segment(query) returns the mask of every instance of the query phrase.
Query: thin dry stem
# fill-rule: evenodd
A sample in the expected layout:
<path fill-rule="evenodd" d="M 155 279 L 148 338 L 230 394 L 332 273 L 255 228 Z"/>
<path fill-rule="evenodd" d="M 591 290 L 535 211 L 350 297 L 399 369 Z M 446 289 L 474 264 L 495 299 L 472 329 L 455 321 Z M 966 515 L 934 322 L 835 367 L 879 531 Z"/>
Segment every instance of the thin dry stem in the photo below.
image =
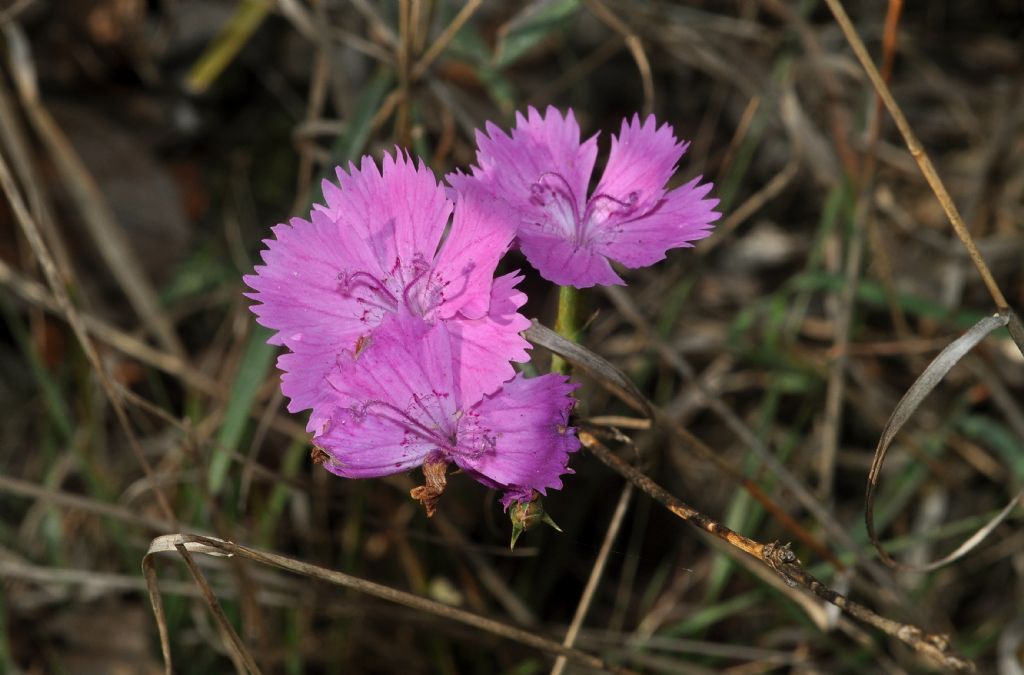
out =
<path fill-rule="evenodd" d="M 732 137 L 723 156 L 718 168 L 718 174 L 721 178 L 726 176 L 732 165 L 743 142 L 747 137 L 752 127 L 755 116 L 763 101 L 762 97 L 756 95 L 751 97 L 739 118 Z"/>
<path fill-rule="evenodd" d="M 0 154 L 0 186 L 7 197 L 16 219 L 39 262 L 53 294 L 63 314 L 69 322 L 114 410 L 116 416 L 128 439 L 131 449 L 150 482 L 158 504 L 168 522 L 177 522 L 174 510 L 155 477 L 155 473 L 132 428 L 122 401 L 117 392 L 114 382 L 103 365 L 81 317 L 74 307 L 53 260 L 43 240 L 39 230 L 15 184 L 5 157 Z"/>
<path fill-rule="evenodd" d="M 643 43 L 632 29 L 600 0 L 587 0 L 587 6 L 595 16 L 622 37 L 634 60 L 641 78 L 643 93 L 643 115 L 647 116 L 653 113 L 655 102 L 655 91 L 651 66 L 643 47 Z"/>
<path fill-rule="evenodd" d="M 794 494 L 801 503 L 818 518 L 830 533 L 851 550 L 855 551 L 856 547 L 840 525 L 746 425 L 721 399 L 702 385 L 687 361 L 675 350 L 658 337 L 644 318 L 621 289 L 606 287 L 605 292 L 626 319 L 644 334 L 661 357 L 686 379 L 691 382 L 705 398 L 710 409 L 722 418 L 738 437 L 752 449 L 765 464 Z M 681 426 L 652 407 L 655 422 L 670 432 L 688 448 L 713 464 L 743 488 L 797 538 L 839 570 L 845 567 L 828 547 L 811 535 L 785 511 L 761 490 L 758 486 L 705 444 Z"/>
<path fill-rule="evenodd" d="M 767 183 L 735 209 L 716 227 L 713 235 L 698 248 L 701 255 L 706 256 L 720 244 L 727 240 L 737 228 L 760 210 L 769 202 L 779 196 L 790 184 L 800 171 L 800 154 L 793 154 L 779 173 L 775 174 Z"/>
<path fill-rule="evenodd" d="M 632 483 L 627 483 L 621 494 L 614 511 L 599 552 L 596 558 L 586 585 L 563 642 L 563 646 L 570 647 L 574 645 L 590 607 L 599 583 L 602 577 L 613 544 L 618 535 L 633 494 L 633 487 Z M 567 658 L 559 655 L 551 671 L 551 675 L 561 675 L 567 664 Z"/>
<path fill-rule="evenodd" d="M 594 436 L 582 430 L 579 435 L 582 444 L 604 463 L 689 524 L 720 539 L 733 547 L 745 552 L 773 570 L 789 585 L 801 587 L 864 622 L 899 640 L 948 669 L 960 672 L 976 672 L 974 664 L 954 651 L 945 636 L 928 633 L 914 626 L 887 619 L 833 590 L 808 573 L 789 546 L 778 542 L 762 543 L 739 534 L 702 513 L 674 496 L 644 474 L 615 455 Z"/>
<path fill-rule="evenodd" d="M 846 39 L 895 122 L 910 152 L 947 216 L 957 236 L 963 244 L 999 311 L 1009 307 L 1006 299 L 976 245 L 946 187 L 887 85 L 872 60 L 863 42 L 856 31 L 840 0 L 825 0 Z M 1024 342 L 1018 342 L 1018 346 L 1024 354 Z"/>
<path fill-rule="evenodd" d="M 201 392 L 219 397 L 224 395 L 224 389 L 216 381 L 173 354 L 158 349 L 95 316 L 78 310 L 83 326 L 87 333 L 125 355 L 180 379 L 187 385 Z M 8 288 L 23 301 L 39 307 L 59 316 L 63 316 L 61 305 L 47 290 L 45 286 L 20 275 L 0 258 L 0 283 Z"/>
<path fill-rule="evenodd" d="M 216 620 L 219 631 L 237 671 L 241 673 L 248 672 L 254 675 L 258 675 L 261 671 L 249 651 L 244 644 L 225 613 L 208 582 L 189 552 L 184 543 L 178 543 L 174 546 L 181 556 Z"/>
<path fill-rule="evenodd" d="M 574 648 L 567 647 L 525 630 L 470 612 L 343 573 L 271 553 L 250 548 L 216 538 L 185 534 L 162 536 L 154 540 L 143 562 L 154 613 L 157 617 L 167 672 L 172 672 L 169 641 L 154 562 L 155 554 L 172 550 L 196 552 L 215 555 L 239 556 L 255 562 L 337 585 L 444 619 L 461 623 L 475 629 L 555 655 L 562 655 L 574 662 L 586 667 L 624 675 L 633 675 L 633 671 L 610 663 L 601 658 Z"/>
<path fill-rule="evenodd" d="M 480 7 L 482 0 L 469 0 L 460 10 L 450 23 L 419 59 L 411 70 L 411 80 L 414 82 L 420 79 L 437 58 L 444 50 L 462 27 Z"/>
<path fill-rule="evenodd" d="M 29 120 L 48 151 L 69 192 L 79 209 L 82 220 L 111 272 L 117 279 L 127 299 L 149 330 L 165 349 L 184 360 L 187 354 L 173 326 L 161 308 L 159 297 L 133 251 L 109 203 L 68 138 L 40 99 L 32 68 L 26 63 L 19 63 L 31 58 L 27 46 L 22 50 L 12 49 L 16 86 Z M 12 45 L 26 40 L 21 31 L 12 25 L 6 27 L 5 32 Z"/>

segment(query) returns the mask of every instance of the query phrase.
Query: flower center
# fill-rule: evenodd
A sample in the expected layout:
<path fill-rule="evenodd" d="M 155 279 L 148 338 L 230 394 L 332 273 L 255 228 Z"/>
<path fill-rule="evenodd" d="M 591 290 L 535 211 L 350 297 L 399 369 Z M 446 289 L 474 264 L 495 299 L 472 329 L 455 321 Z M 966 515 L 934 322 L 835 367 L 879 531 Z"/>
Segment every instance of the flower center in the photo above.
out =
<path fill-rule="evenodd" d="M 427 318 L 443 300 L 443 285 L 436 282 L 429 262 L 421 255 L 417 254 L 410 264 L 405 264 L 397 257 L 389 274 L 381 277 L 366 271 L 351 271 L 343 270 L 337 274 L 337 291 L 342 297 L 351 298 L 364 309 L 360 318 L 365 323 L 379 323 L 385 313 L 398 311 L 402 305 L 415 315 Z"/>
<path fill-rule="evenodd" d="M 623 222 L 634 216 L 638 216 L 640 191 L 631 191 L 623 200 L 606 193 L 598 193 L 592 196 L 588 201 L 584 216 L 584 220 L 588 222 L 606 223 L 610 221 Z"/>
<path fill-rule="evenodd" d="M 492 430 L 480 424 L 479 413 L 471 408 L 468 412 L 458 411 L 455 416 L 457 420 L 458 451 L 462 456 L 474 459 L 495 450 L 497 440 Z"/>
<path fill-rule="evenodd" d="M 536 224 L 542 229 L 562 237 L 571 237 L 578 246 L 581 242 L 581 216 L 576 195 L 566 178 L 557 172 L 544 172 L 531 186 L 530 203 L 543 209 L 546 216 L 545 222 Z"/>
<path fill-rule="evenodd" d="M 580 213 L 576 196 L 569 182 L 562 174 L 555 172 L 544 172 L 531 186 L 530 202 L 544 209 L 547 216 L 547 222 L 536 224 L 541 228 L 570 239 L 577 248 L 587 244 L 595 226 L 614 220 L 618 224 L 631 218 L 638 216 L 640 192 L 632 191 L 623 199 L 604 193 L 595 194 L 587 202 L 584 211 Z"/>

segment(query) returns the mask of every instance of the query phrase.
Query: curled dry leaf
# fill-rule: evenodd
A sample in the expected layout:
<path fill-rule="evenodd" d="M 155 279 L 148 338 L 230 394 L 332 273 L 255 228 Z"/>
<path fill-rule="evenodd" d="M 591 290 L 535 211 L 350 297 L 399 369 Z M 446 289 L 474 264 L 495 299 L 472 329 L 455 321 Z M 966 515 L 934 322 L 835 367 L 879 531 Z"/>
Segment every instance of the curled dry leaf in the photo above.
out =
<path fill-rule="evenodd" d="M 927 396 L 958 362 L 992 331 L 1008 325 L 1011 321 L 1012 311 L 1008 310 L 982 319 L 936 356 L 897 404 L 883 430 L 870 467 L 865 502 L 865 522 L 872 543 L 885 563 L 894 568 L 910 571 L 924 572 L 934 570 L 958 560 L 976 547 L 1004 520 L 1024 497 L 1024 490 L 1014 496 L 1004 508 L 951 553 L 938 560 L 924 565 L 916 566 L 898 562 L 885 551 L 876 533 L 874 522 L 874 501 L 881 470 L 893 439 Z"/>

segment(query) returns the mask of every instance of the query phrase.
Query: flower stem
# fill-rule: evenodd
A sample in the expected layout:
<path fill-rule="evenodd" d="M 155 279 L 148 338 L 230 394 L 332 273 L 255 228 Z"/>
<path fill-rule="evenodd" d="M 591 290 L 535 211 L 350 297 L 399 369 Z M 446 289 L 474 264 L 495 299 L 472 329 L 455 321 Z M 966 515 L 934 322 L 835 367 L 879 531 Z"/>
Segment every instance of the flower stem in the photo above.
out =
<path fill-rule="evenodd" d="M 577 319 L 579 304 L 579 291 L 573 286 L 559 286 L 559 297 L 556 321 L 554 327 L 555 331 L 569 340 L 576 341 L 578 330 Z M 567 374 L 569 370 L 569 364 L 557 354 L 552 354 L 551 373 Z"/>

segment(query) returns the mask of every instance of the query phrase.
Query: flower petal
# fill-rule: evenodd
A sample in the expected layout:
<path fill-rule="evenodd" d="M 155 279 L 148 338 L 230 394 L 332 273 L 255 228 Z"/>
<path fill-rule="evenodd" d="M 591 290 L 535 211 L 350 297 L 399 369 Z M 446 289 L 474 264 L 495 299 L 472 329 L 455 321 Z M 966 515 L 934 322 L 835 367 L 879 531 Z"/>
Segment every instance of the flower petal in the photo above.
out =
<path fill-rule="evenodd" d="M 452 210 L 452 204 L 431 170 L 421 162 L 417 163 L 397 149 L 395 156 L 385 154 L 380 171 L 371 156 L 364 156 L 358 169 L 350 163 L 348 173 L 339 167 L 337 171 L 338 188 L 325 181 L 323 188 L 327 206 L 315 206 L 339 224 L 340 233 L 349 245 L 361 253 L 359 269 L 380 277 L 392 274 L 398 261 L 406 268 L 418 257 L 428 262 L 433 259 Z"/>
<path fill-rule="evenodd" d="M 331 413 L 327 431 L 314 439 L 314 443 L 329 455 L 322 465 L 330 472 L 343 477 L 354 478 L 370 478 L 402 472 L 419 466 L 437 447 L 412 433 L 405 428 L 379 417 L 368 415 L 359 415 L 348 408 L 337 407 Z"/>
<path fill-rule="evenodd" d="M 252 308 L 260 324 L 277 331 L 269 342 L 297 349 L 302 345 L 310 345 L 315 349 L 351 346 L 369 319 L 358 303 L 338 292 L 338 274 L 348 266 L 355 264 L 336 224 L 323 214 L 314 212 L 311 222 L 298 218 L 272 228 L 276 239 L 263 240 L 267 247 L 262 254 L 264 265 L 256 265 L 254 274 L 242 278 L 255 292 L 246 295 L 257 303 Z"/>
<path fill-rule="evenodd" d="M 478 166 L 472 168 L 471 177 L 458 173 L 447 175 L 448 182 L 461 191 L 468 181 L 475 180 L 494 193 L 506 199 L 521 216 L 537 209 L 530 203 L 533 185 L 547 175 L 556 174 L 562 177 L 574 195 L 578 212 L 582 213 L 586 200 L 586 194 L 597 151 L 596 136 L 580 144 L 580 129 L 571 110 L 563 117 L 557 109 L 549 106 L 543 116 L 533 107 L 528 108 L 527 115 L 516 113 L 516 125 L 510 136 L 491 122 L 485 126 L 486 132 L 476 131 Z"/>
<path fill-rule="evenodd" d="M 530 320 L 516 311 L 526 302 L 526 295 L 514 287 L 523 279 L 516 271 L 494 279 L 491 294 L 489 314 L 479 319 L 468 319 L 457 315 L 447 322 L 454 342 L 454 358 L 457 381 L 462 400 L 471 403 L 494 391 L 504 382 L 512 378 L 515 372 L 509 361 L 522 362 L 530 361 L 526 351 L 531 345 L 519 334 L 530 326 Z"/>
<path fill-rule="evenodd" d="M 324 423 L 329 417 L 329 409 L 334 405 L 326 402 L 332 394 L 326 382 L 327 374 L 336 367 L 337 353 L 329 348 L 316 352 L 308 350 L 300 354 L 289 352 L 281 354 L 278 358 L 277 365 L 282 372 L 281 381 L 282 392 L 289 400 L 287 408 L 290 413 L 298 413 L 308 409 L 313 410 L 306 427 L 307 431 L 315 435 L 322 431 Z"/>
<path fill-rule="evenodd" d="M 471 187 L 461 194 L 456 204 L 452 226 L 434 263 L 434 281 L 441 289 L 443 299 L 438 309 L 439 317 L 447 319 L 458 313 L 472 319 L 483 317 L 488 312 L 491 302 L 493 276 L 499 260 L 507 251 L 516 233 L 515 224 L 504 214 L 505 204 L 477 187 Z"/>
<path fill-rule="evenodd" d="M 642 124 L 637 114 L 629 121 L 624 119 L 619 134 L 613 137 L 608 161 L 600 182 L 595 190 L 590 207 L 597 222 L 604 221 L 606 211 L 616 211 L 620 206 L 605 197 L 634 204 L 638 210 L 648 208 L 661 198 L 665 185 L 675 171 L 675 167 L 686 148 L 686 144 L 678 142 L 670 125 L 664 124 L 659 128 L 653 115 L 649 115 Z"/>
<path fill-rule="evenodd" d="M 334 401 L 353 403 L 377 401 L 403 409 L 410 406 L 419 409 L 416 400 L 432 396 L 438 398 L 438 408 L 447 411 L 442 415 L 434 410 L 417 412 L 435 417 L 434 422 L 440 424 L 446 416 L 454 413 L 460 402 L 452 356 L 453 347 L 451 335 L 444 323 L 428 324 L 422 318 L 406 313 L 389 314 L 380 326 L 357 350 L 344 352 L 337 357 L 337 367 L 332 369 L 325 381 L 334 393 Z"/>
<path fill-rule="evenodd" d="M 520 230 L 519 240 L 520 248 L 529 261 L 545 279 L 557 284 L 585 288 L 597 285 L 623 285 L 624 283 L 611 267 L 606 258 L 588 245 L 581 246 L 564 237 L 533 229 L 529 230 Z"/>
<path fill-rule="evenodd" d="M 712 231 L 713 223 L 722 215 L 714 210 L 718 203 L 718 199 L 704 198 L 712 188 L 712 183 L 699 184 L 699 177 L 686 184 L 667 193 L 662 201 L 644 216 L 621 223 L 611 223 L 595 232 L 592 244 L 596 251 L 631 268 L 645 267 L 665 258 L 667 249 L 692 246 L 691 242 L 707 237 Z"/>
<path fill-rule="evenodd" d="M 568 455 L 580 448 L 574 429 L 568 426 L 568 419 L 573 403 L 570 393 L 576 386 L 562 376 L 550 374 L 528 379 L 519 375 L 473 408 L 479 425 L 494 435 L 493 450 L 474 456 L 455 456 L 454 460 L 463 469 L 489 485 L 506 488 L 532 489 L 544 494 L 547 488 L 562 488 L 561 474 L 572 473 L 568 466 Z"/>
<path fill-rule="evenodd" d="M 332 458 L 324 464 L 335 474 L 353 477 L 378 476 L 398 472 L 419 464 L 428 454 L 440 450 L 440 440 L 452 436 L 459 399 L 454 379 L 451 339 L 443 324 L 429 325 L 420 318 L 405 313 L 388 316 L 360 351 L 342 354 L 325 382 L 329 391 L 317 405 L 313 415 L 330 418 L 313 441 Z"/>

